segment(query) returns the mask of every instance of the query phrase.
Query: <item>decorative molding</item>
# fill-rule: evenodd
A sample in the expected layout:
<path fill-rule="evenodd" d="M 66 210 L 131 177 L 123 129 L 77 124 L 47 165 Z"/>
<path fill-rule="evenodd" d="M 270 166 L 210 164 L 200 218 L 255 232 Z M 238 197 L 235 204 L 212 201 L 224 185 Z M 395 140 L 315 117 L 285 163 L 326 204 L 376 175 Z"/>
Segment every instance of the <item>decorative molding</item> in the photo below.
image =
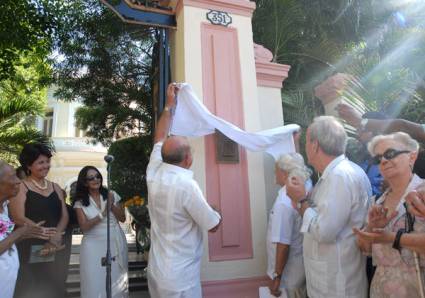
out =
<path fill-rule="evenodd" d="M 267 49 L 261 45 L 254 44 L 255 62 L 256 67 L 257 85 L 259 86 L 277 88 L 282 88 L 283 82 L 288 76 L 289 71 L 291 67 L 289 65 L 281 64 L 270 62 L 273 58 L 273 54 Z"/>
<path fill-rule="evenodd" d="M 175 11 L 178 15 L 184 6 L 188 6 L 206 9 L 213 10 L 223 11 L 237 15 L 246 16 L 251 18 L 256 6 L 255 3 L 248 0 L 178 0 Z"/>
<path fill-rule="evenodd" d="M 278 88 L 282 88 L 284 80 L 288 77 L 288 73 L 291 67 L 288 65 L 272 63 L 255 62 L 256 68 L 257 82 L 258 86 Z"/>
<path fill-rule="evenodd" d="M 258 277 L 243 278 L 237 279 L 228 280 L 212 281 L 208 281 L 202 282 L 202 290 L 204 298 L 216 298 L 220 297 L 233 298 L 238 298 L 242 297 L 247 298 L 258 298 L 258 288 L 262 286 L 267 286 L 270 279 L 266 276 L 260 276 Z"/>
<path fill-rule="evenodd" d="M 55 148 L 57 152 L 86 152 L 103 153 L 107 153 L 107 148 L 103 146 L 99 143 L 95 145 L 91 144 L 89 138 L 66 137 L 53 137 L 52 140 L 54 144 Z"/>

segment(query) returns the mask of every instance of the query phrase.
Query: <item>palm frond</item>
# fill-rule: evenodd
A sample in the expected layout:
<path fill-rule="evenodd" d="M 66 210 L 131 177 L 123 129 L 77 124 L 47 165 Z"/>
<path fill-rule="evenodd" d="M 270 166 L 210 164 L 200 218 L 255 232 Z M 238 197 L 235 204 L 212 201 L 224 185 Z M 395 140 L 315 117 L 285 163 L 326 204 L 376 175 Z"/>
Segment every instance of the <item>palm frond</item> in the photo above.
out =
<path fill-rule="evenodd" d="M 30 143 L 41 143 L 45 145 L 54 151 L 54 147 L 52 142 L 50 139 L 34 128 L 26 126 L 16 127 L 0 132 L 0 153 L 9 154 L 18 154 L 24 145 Z"/>

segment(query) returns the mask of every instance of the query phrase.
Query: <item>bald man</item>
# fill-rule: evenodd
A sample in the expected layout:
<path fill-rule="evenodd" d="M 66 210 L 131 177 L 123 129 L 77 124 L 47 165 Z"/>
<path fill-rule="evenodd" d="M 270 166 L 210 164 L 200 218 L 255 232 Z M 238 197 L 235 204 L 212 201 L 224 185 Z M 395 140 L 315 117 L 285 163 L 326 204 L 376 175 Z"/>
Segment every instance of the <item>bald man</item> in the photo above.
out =
<path fill-rule="evenodd" d="M 149 211 L 151 222 L 151 246 L 149 255 L 148 278 L 149 291 L 152 298 L 201 298 L 200 268 L 203 249 L 202 244 L 203 231 L 216 232 L 221 220 L 220 215 L 208 204 L 197 183 L 193 178 L 193 172 L 189 170 L 192 163 L 192 153 L 187 138 L 176 136 L 167 137 L 169 131 L 173 113 L 172 112 L 176 105 L 176 96 L 178 89 L 175 84 L 169 84 L 167 91 L 167 100 L 166 105 L 158 122 L 155 134 L 155 143 L 147 170 L 147 177 L 149 204 Z"/>

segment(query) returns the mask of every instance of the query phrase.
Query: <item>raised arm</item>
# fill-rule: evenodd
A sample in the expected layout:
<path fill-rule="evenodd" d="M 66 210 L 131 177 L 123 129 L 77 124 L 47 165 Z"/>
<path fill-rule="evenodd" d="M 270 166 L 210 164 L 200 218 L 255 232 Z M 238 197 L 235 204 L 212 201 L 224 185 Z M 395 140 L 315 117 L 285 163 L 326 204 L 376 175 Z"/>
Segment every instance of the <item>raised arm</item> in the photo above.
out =
<path fill-rule="evenodd" d="M 409 121 L 403 119 L 381 120 L 369 119 L 365 127 L 366 130 L 371 131 L 375 134 L 385 133 L 402 132 L 408 133 L 410 136 L 420 142 L 425 142 L 425 128 L 420 124 Z"/>
<path fill-rule="evenodd" d="M 154 139 L 154 143 L 163 142 L 167 137 L 169 132 L 172 116 L 172 112 L 176 105 L 176 96 L 179 89 L 175 83 L 170 83 L 167 88 L 167 98 L 165 107 L 160 117 L 156 127 Z"/>
<path fill-rule="evenodd" d="M 339 104 L 336 108 L 338 112 L 340 117 L 346 121 L 347 123 L 356 128 L 361 128 L 367 131 L 372 131 L 375 135 L 380 134 L 385 134 L 402 131 L 409 134 L 413 138 L 421 142 L 425 142 L 425 128 L 423 125 L 402 119 L 391 119 L 385 120 L 371 119 L 367 119 L 367 123 L 362 128 L 362 119 L 361 114 L 349 105 L 345 104 Z"/>

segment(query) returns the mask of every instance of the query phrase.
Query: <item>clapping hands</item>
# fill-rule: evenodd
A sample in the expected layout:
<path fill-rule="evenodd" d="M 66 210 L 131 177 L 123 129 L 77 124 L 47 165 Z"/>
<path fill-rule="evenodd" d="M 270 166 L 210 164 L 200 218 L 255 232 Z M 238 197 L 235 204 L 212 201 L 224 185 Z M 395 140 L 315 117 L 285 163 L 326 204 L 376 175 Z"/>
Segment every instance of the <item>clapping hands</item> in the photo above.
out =
<path fill-rule="evenodd" d="M 365 230 L 361 230 L 355 227 L 354 226 L 353 231 L 356 235 L 360 241 L 371 243 L 389 243 L 393 241 L 394 236 L 392 232 L 389 232 L 384 229 L 387 224 L 393 219 L 397 216 L 398 212 L 394 211 L 389 214 L 389 209 L 381 205 L 373 205 L 370 209 L 368 213 L 368 224 Z"/>
<path fill-rule="evenodd" d="M 53 236 L 56 234 L 57 230 L 55 227 L 49 228 L 44 227 L 41 225 L 45 225 L 45 221 L 41 221 L 35 224 L 30 224 L 26 223 L 22 226 L 16 228 L 16 231 L 20 234 L 20 238 L 22 239 L 29 238 L 35 238 L 44 240 L 48 240 Z"/>
<path fill-rule="evenodd" d="M 422 184 L 418 189 L 413 191 L 408 194 L 406 198 L 406 202 L 408 207 L 408 211 L 415 216 L 420 217 L 425 217 L 425 184 Z"/>
<path fill-rule="evenodd" d="M 394 210 L 390 215 L 388 209 L 381 205 L 373 205 L 370 209 L 368 213 L 368 231 L 372 231 L 376 229 L 384 228 L 391 220 L 397 216 L 398 212 Z"/>

